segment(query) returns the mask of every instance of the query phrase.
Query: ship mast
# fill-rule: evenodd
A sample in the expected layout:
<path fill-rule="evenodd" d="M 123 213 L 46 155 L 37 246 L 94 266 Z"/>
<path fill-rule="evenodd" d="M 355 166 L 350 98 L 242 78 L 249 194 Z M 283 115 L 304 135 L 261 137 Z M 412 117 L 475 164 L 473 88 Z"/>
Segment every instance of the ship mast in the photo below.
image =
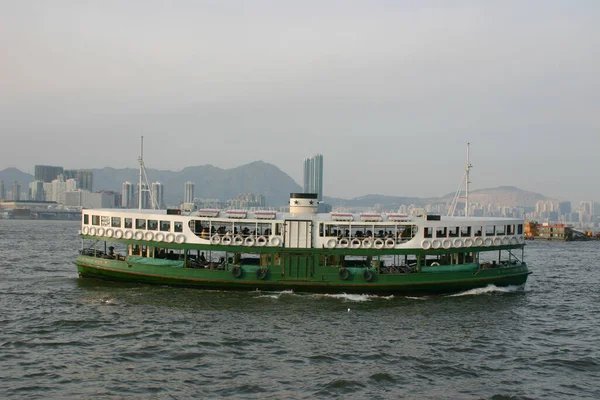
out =
<path fill-rule="evenodd" d="M 470 162 L 469 152 L 470 148 L 470 142 L 468 142 L 467 145 L 467 160 L 465 174 L 466 177 L 465 182 L 465 217 L 469 217 L 469 182 L 470 184 L 469 176 L 469 172 L 472 167 L 471 163 Z"/>
<path fill-rule="evenodd" d="M 152 205 L 152 209 L 157 209 L 156 199 L 155 199 L 150 187 L 143 159 L 143 136 L 141 136 L 141 148 L 140 157 L 137 159 L 140 165 L 139 174 L 138 199 L 138 207 L 141 211 L 142 205 L 143 192 L 149 192 L 150 201 Z M 142 183 L 144 178 L 144 186 Z"/>

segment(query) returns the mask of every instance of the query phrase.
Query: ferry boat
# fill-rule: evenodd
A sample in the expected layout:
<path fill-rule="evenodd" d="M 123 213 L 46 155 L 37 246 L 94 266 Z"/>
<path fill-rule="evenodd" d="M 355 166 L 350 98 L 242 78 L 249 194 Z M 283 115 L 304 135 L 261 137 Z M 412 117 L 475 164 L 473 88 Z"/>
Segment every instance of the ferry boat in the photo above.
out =
<path fill-rule="evenodd" d="M 530 272 L 524 260 L 524 221 L 520 219 L 459 217 L 421 214 L 412 215 L 369 213 L 318 213 L 317 194 L 291 193 L 288 212 L 203 209 L 185 215 L 179 210 L 129 210 L 101 209 L 83 210 L 81 228 L 82 248 L 75 262 L 80 277 L 223 290 L 257 290 L 272 291 L 291 290 L 299 292 L 389 294 L 427 294 L 456 292 L 489 285 L 503 286 L 524 284 Z M 113 252 L 116 245 L 123 251 Z"/>

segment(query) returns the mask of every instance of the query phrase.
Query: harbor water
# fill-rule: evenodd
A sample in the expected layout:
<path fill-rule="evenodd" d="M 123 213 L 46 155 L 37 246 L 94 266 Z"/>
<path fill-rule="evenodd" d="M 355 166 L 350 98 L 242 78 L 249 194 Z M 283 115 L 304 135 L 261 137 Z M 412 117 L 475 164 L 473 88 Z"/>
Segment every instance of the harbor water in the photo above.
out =
<path fill-rule="evenodd" d="M 408 398 L 423 399 L 531 399 L 600 398 L 600 242 L 527 242 L 526 259 L 533 273 L 524 287 L 495 288 L 489 287 L 447 296 L 423 297 L 295 294 L 290 292 L 223 292 L 104 282 L 78 278 L 73 261 L 81 245 L 77 222 L 0 220 L 0 399 L 97 398 L 179 399 L 194 398 L 297 399 L 329 398 L 386 399 Z"/>

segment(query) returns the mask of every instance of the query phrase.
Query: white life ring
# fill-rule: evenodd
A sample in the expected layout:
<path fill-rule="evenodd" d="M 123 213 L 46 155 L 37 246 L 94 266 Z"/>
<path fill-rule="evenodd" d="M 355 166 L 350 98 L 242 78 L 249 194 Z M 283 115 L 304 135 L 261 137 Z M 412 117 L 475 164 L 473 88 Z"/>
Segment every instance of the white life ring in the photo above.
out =
<path fill-rule="evenodd" d="M 154 238 L 154 233 L 150 231 L 146 231 L 144 235 L 145 240 L 150 241 L 152 241 Z"/>
<path fill-rule="evenodd" d="M 133 232 L 130 230 L 126 230 L 124 233 L 124 235 L 125 239 L 129 239 L 129 240 L 133 238 Z"/>
<path fill-rule="evenodd" d="M 362 248 L 366 248 L 367 249 L 372 247 L 373 243 L 373 241 L 371 239 L 367 238 L 363 240 L 361 246 Z"/>
<path fill-rule="evenodd" d="M 380 238 L 376 238 L 374 242 L 374 247 L 377 249 L 382 249 L 384 246 L 384 241 Z"/>
<path fill-rule="evenodd" d="M 473 244 L 473 239 L 469 238 L 465 238 L 467 239 L 464 239 L 464 246 L 467 247 L 471 247 Z"/>
<path fill-rule="evenodd" d="M 118 239 L 121 239 L 123 236 L 123 231 L 119 229 L 115 229 L 114 237 Z"/>
<path fill-rule="evenodd" d="M 493 240 L 489 237 L 486 237 L 484 240 L 484 245 L 488 247 L 492 245 L 493 244 Z"/>
<path fill-rule="evenodd" d="M 183 244 L 185 241 L 185 235 L 181 234 L 178 234 L 175 239 L 176 243 L 181 244 Z"/>
<path fill-rule="evenodd" d="M 114 234 L 114 230 L 111 228 L 107 228 L 105 234 L 106 236 L 110 238 L 111 236 L 112 238 Z"/>
<path fill-rule="evenodd" d="M 389 249 L 394 248 L 396 244 L 395 240 L 391 238 L 389 238 L 385 240 L 385 247 Z"/>
<path fill-rule="evenodd" d="M 457 248 L 459 248 L 463 247 L 463 241 L 459 238 L 455 238 L 453 241 L 453 246 Z"/>
<path fill-rule="evenodd" d="M 93 236 L 96 234 L 96 228 L 93 226 L 89 228 L 89 234 Z"/>
<path fill-rule="evenodd" d="M 426 250 L 430 249 L 432 245 L 430 241 L 426 239 L 423 239 L 421 243 L 421 247 L 425 250 Z"/>
<path fill-rule="evenodd" d="M 429 265 L 433 266 L 437 266 L 441 265 L 437 262 L 434 262 Z"/>
<path fill-rule="evenodd" d="M 89 227 L 87 226 L 83 226 L 82 231 L 83 234 L 86 235 L 89 233 Z"/>
<path fill-rule="evenodd" d="M 255 242 L 255 240 L 251 235 L 244 240 L 244 245 L 247 246 L 254 246 Z"/>
<path fill-rule="evenodd" d="M 256 240 L 256 242 L 257 246 L 262 247 L 266 246 L 267 242 L 268 242 L 266 237 L 264 236 L 259 236 Z"/>
<path fill-rule="evenodd" d="M 279 237 L 275 236 L 270 239 L 270 245 L 274 247 L 277 247 L 281 245 L 281 239 Z"/>
<path fill-rule="evenodd" d="M 433 249 L 439 249 L 441 247 L 441 243 L 440 240 L 435 239 L 432 241 L 432 245 Z"/>
<path fill-rule="evenodd" d="M 495 237 L 493 240 L 494 247 L 495 246 L 500 246 L 502 243 L 502 239 L 499 237 Z"/>
<path fill-rule="evenodd" d="M 348 247 L 350 243 L 348 239 L 346 238 L 341 238 L 338 243 L 339 247 L 342 248 L 346 248 Z"/>
<path fill-rule="evenodd" d="M 244 240 L 242 236 L 241 235 L 237 235 L 233 238 L 232 242 L 234 246 L 235 245 L 238 246 L 243 244 L 244 242 Z"/>
<path fill-rule="evenodd" d="M 161 232 L 157 232 L 154 236 L 155 241 L 160 242 L 164 241 L 165 235 Z"/>
<path fill-rule="evenodd" d="M 360 247 L 361 245 L 361 240 L 357 238 L 354 238 L 351 242 L 351 248 L 356 249 Z"/>
<path fill-rule="evenodd" d="M 224 245 L 230 245 L 232 243 L 232 239 L 231 235 L 226 234 L 226 235 L 221 238 L 221 243 Z"/>
<path fill-rule="evenodd" d="M 502 239 L 502 244 L 505 245 L 509 245 L 510 243 L 510 238 L 506 236 L 505 235 Z"/>
<path fill-rule="evenodd" d="M 517 239 L 518 238 L 513 236 L 510 241 L 511 244 L 514 245 L 518 244 L 519 242 L 519 240 Z"/>
<path fill-rule="evenodd" d="M 329 248 L 331 249 L 336 247 L 337 245 L 337 240 L 335 238 L 331 238 L 327 241 L 326 245 L 328 249 Z"/>
<path fill-rule="evenodd" d="M 169 243 L 173 243 L 175 239 L 175 235 L 172 233 L 168 233 L 165 237 L 166 241 Z"/>
<path fill-rule="evenodd" d="M 105 232 L 104 228 L 103 227 L 99 227 L 97 230 L 97 236 L 104 236 Z"/>
<path fill-rule="evenodd" d="M 444 249 L 449 249 L 452 245 L 452 243 L 450 239 L 445 239 L 442 241 L 442 245 Z"/>
<path fill-rule="evenodd" d="M 210 239 L 210 243 L 213 245 L 217 245 L 220 244 L 221 240 L 219 234 L 214 234 Z"/>
<path fill-rule="evenodd" d="M 142 240 L 144 237 L 144 232 L 140 231 L 136 231 L 134 236 L 136 240 Z"/>
<path fill-rule="evenodd" d="M 483 245 L 484 243 L 483 238 L 481 237 L 476 237 L 474 240 L 474 244 L 479 247 Z"/>

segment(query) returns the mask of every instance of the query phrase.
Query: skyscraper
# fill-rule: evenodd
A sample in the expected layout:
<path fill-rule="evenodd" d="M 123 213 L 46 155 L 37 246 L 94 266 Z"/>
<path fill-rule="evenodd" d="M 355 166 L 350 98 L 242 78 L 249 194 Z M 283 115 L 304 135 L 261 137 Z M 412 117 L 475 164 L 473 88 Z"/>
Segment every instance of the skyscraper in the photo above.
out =
<path fill-rule="evenodd" d="M 81 169 L 83 170 L 79 170 L 78 169 L 76 178 L 79 182 L 79 185 L 82 190 L 87 190 L 91 192 L 93 191 L 93 172 L 90 170 Z"/>
<path fill-rule="evenodd" d="M 194 191 L 195 185 L 192 181 L 188 181 L 185 183 L 184 202 L 185 203 L 193 203 L 194 197 Z"/>
<path fill-rule="evenodd" d="M 20 200 L 21 192 L 21 186 L 16 180 L 11 186 L 11 192 L 12 200 L 14 201 L 18 201 Z"/>
<path fill-rule="evenodd" d="M 159 209 L 163 209 L 164 207 L 164 185 L 160 182 L 157 181 L 152 183 L 152 196 L 156 205 L 157 205 Z"/>
<path fill-rule="evenodd" d="M 122 185 L 122 199 L 121 206 L 124 208 L 133 208 L 135 207 L 134 202 L 134 188 L 131 182 L 127 181 L 125 181 Z"/>
<path fill-rule="evenodd" d="M 323 190 L 323 157 L 320 153 L 313 156 L 304 159 L 304 193 L 316 193 L 318 196 L 318 201 L 322 200 Z"/>
<path fill-rule="evenodd" d="M 30 190 L 30 200 L 37 201 L 45 201 L 43 182 L 38 180 L 33 180 L 35 181 L 30 182 L 29 186 Z"/>
<path fill-rule="evenodd" d="M 51 182 L 56 179 L 58 175 L 62 174 L 64 170 L 63 167 L 55 166 L 39 165 L 35 165 L 35 180 L 39 180 L 43 182 Z"/>
<path fill-rule="evenodd" d="M 1 179 L 0 182 L 0 199 L 4 199 L 5 197 L 5 190 L 4 183 Z"/>

